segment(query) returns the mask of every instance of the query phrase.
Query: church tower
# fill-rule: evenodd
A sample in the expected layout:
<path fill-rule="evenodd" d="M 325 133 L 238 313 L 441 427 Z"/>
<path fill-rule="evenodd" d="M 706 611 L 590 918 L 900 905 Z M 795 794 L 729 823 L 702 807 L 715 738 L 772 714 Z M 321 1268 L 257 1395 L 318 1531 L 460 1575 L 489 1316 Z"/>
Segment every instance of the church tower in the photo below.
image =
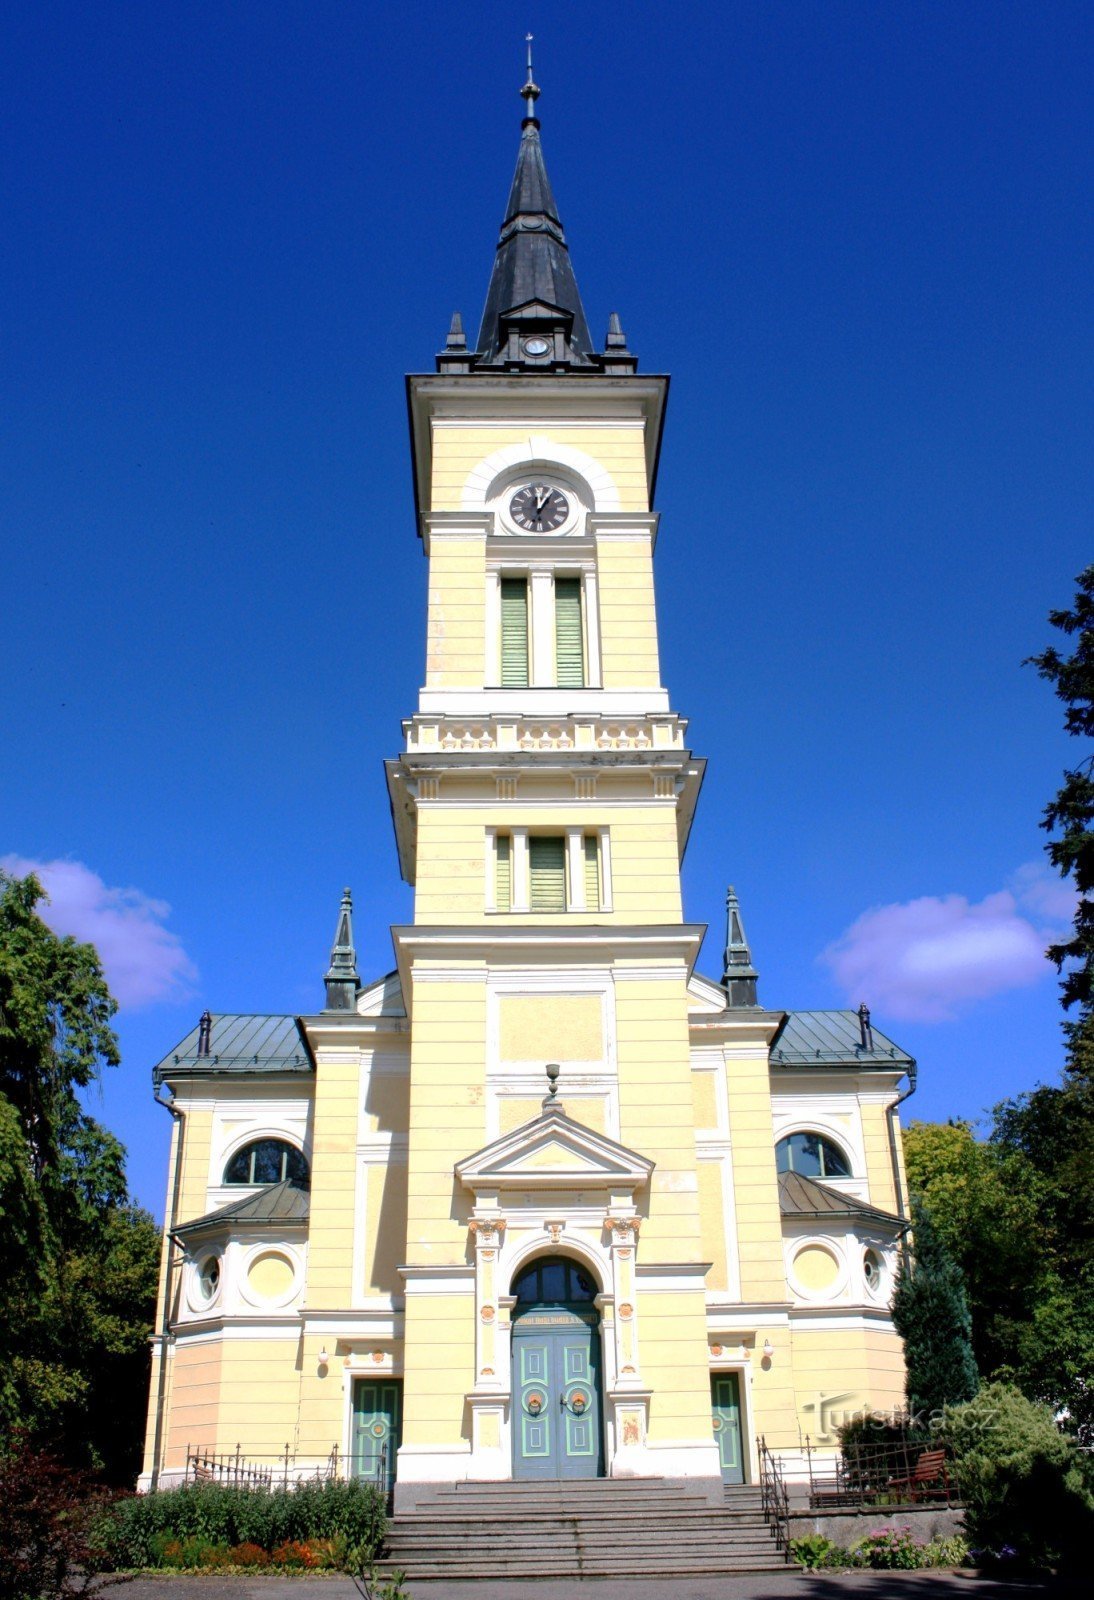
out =
<path fill-rule="evenodd" d="M 705 929 L 684 919 L 679 872 L 704 771 L 661 679 L 654 586 L 655 482 L 669 379 L 642 373 L 614 314 L 601 349 L 593 343 L 544 158 L 530 67 L 517 163 L 474 347 L 456 315 L 433 372 L 407 378 L 418 530 L 429 571 L 424 682 L 386 776 L 401 872 L 414 889 L 413 922 L 392 928 L 396 970 L 361 981 L 349 889 L 341 897 L 320 1009 L 311 1015 L 209 1014 L 154 1070 L 174 1120 L 143 1488 L 222 1470 L 225 1457 L 292 1479 L 343 1473 L 393 1486 L 396 1513 L 428 1506 L 462 1480 L 680 1479 L 721 1505 L 723 1484 L 756 1484 L 761 1433 L 790 1476 L 805 1474 L 804 1436 L 833 1458 L 840 1416 L 900 1405 L 904 1365 L 889 1306 L 906 1215 L 897 1108 L 916 1065 L 860 1011 L 792 1012 L 765 1008 L 738 895 L 729 889 L 722 981 L 694 970 Z"/>
<path fill-rule="evenodd" d="M 467 348 L 457 316 L 433 374 L 408 379 L 420 531 L 430 569 L 425 683 L 388 778 L 403 875 L 415 886 L 414 924 L 393 930 L 411 1028 L 404 1418 L 399 1480 L 445 1478 L 469 1410 L 472 1475 L 507 1476 L 512 1448 L 518 1472 L 551 1476 L 649 1470 L 654 1447 L 661 1472 L 718 1477 L 712 1441 L 686 989 L 703 930 L 683 921 L 679 869 L 703 772 L 661 681 L 653 577 L 658 521 L 653 498 L 668 378 L 641 374 L 614 315 L 602 350 L 593 345 L 544 159 L 530 72 L 520 147 L 475 349 Z M 588 1287 L 587 1315 L 563 1352 L 546 1324 L 535 1338 L 510 1286 L 544 1256 L 571 1259 Z M 589 1378 L 575 1416 L 563 1368 Z M 541 1111 L 547 1063 L 558 1064 L 558 1095 Z"/>

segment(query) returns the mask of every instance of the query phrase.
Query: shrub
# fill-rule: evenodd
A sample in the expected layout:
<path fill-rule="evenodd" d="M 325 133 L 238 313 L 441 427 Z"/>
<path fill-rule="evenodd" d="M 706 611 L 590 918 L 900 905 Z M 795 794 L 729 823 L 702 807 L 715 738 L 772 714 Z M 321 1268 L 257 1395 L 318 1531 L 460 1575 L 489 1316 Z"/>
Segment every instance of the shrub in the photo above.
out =
<path fill-rule="evenodd" d="M 233 1547 L 229 1552 L 231 1564 L 236 1567 L 265 1568 L 270 1565 L 270 1557 L 268 1552 L 260 1546 L 252 1542 L 244 1542 Z"/>
<path fill-rule="evenodd" d="M 970 1554 L 967 1540 L 960 1534 L 939 1537 L 928 1542 L 923 1548 L 923 1565 L 930 1567 L 946 1567 L 957 1568 L 966 1564 Z"/>
<path fill-rule="evenodd" d="M 252 1545 L 268 1552 L 288 1543 L 306 1545 L 313 1539 L 342 1539 L 347 1546 L 361 1546 L 374 1552 L 380 1547 L 386 1527 L 384 1496 L 373 1484 L 351 1480 L 306 1483 L 272 1490 L 243 1488 L 207 1483 L 162 1490 L 123 1501 L 100 1520 L 95 1536 L 114 1568 L 136 1568 L 161 1565 L 161 1535 L 176 1541 L 200 1540 L 208 1547 Z"/>
<path fill-rule="evenodd" d="M 806 1570 L 815 1570 L 834 1564 L 832 1559 L 835 1554 L 844 1554 L 836 1543 L 820 1533 L 812 1533 L 792 1540 L 790 1546 L 790 1555 Z"/>
<path fill-rule="evenodd" d="M 271 1552 L 271 1564 L 293 1569 L 314 1568 L 318 1563 L 309 1544 L 298 1541 L 286 1541 Z"/>
<path fill-rule="evenodd" d="M 908 1527 L 877 1529 L 854 1543 L 850 1552 L 855 1564 L 875 1570 L 913 1570 L 923 1565 L 923 1548 L 916 1544 Z"/>
<path fill-rule="evenodd" d="M 31 1449 L 21 1435 L 0 1453 L 0 1600 L 24 1600 L 27 1595 L 39 1600 L 55 1600 L 69 1592 L 76 1572 L 84 1573 L 83 1593 L 90 1594 L 104 1561 L 92 1532 L 110 1498 L 108 1494 L 84 1474 L 70 1469 L 51 1456 Z"/>
<path fill-rule="evenodd" d="M 1002 1382 L 985 1386 L 972 1402 L 948 1409 L 936 1431 L 955 1453 L 965 1509 L 965 1528 L 971 1542 L 987 1552 L 1013 1549 L 1012 1565 L 1033 1569 L 1057 1566 L 1079 1570 L 1094 1542 L 1094 1502 L 1086 1483 L 1083 1463 L 1071 1440 L 1059 1430 L 1048 1407 L 1028 1400 L 1017 1388 Z"/>

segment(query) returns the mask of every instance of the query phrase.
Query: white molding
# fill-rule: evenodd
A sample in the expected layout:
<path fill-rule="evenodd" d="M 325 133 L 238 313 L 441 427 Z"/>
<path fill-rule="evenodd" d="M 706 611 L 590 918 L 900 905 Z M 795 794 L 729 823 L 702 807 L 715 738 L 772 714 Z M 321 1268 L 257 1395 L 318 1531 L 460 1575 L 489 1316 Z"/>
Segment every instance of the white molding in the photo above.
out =
<path fill-rule="evenodd" d="M 413 1295 L 444 1296 L 474 1296 L 475 1284 L 475 1268 L 473 1264 L 453 1266 L 429 1266 L 404 1265 L 397 1268 L 405 1283 L 407 1300 Z"/>
<path fill-rule="evenodd" d="M 815 1307 L 808 1307 L 796 1312 L 791 1312 L 790 1319 L 795 1332 L 829 1331 L 835 1329 L 850 1331 L 883 1331 L 897 1333 L 888 1310 L 880 1308 L 875 1312 L 851 1312 L 836 1310 L 824 1315 Z"/>
<path fill-rule="evenodd" d="M 464 480 L 460 500 L 462 511 L 483 509 L 503 492 L 498 481 L 518 468 L 550 475 L 552 469 L 572 472 L 581 483 L 586 504 L 602 511 L 617 511 L 620 507 L 620 495 L 614 480 L 601 463 L 592 456 L 574 446 L 565 444 L 546 433 L 532 433 L 519 443 L 505 445 L 479 461 Z M 576 423 L 560 419 L 542 424 L 546 427 L 562 425 L 570 432 Z M 445 418 L 443 422 L 435 419 L 434 426 L 458 426 L 454 419 Z M 636 419 L 634 426 L 643 427 L 644 421 Z M 474 425 L 480 428 L 485 423 L 476 421 Z M 508 420 L 502 426 L 512 426 Z"/>
<path fill-rule="evenodd" d="M 423 688 L 419 692 L 418 715 L 482 719 L 493 714 L 504 716 L 518 715 L 531 719 L 557 719 L 575 715 L 597 715 L 616 720 L 635 720 L 647 717 L 660 718 L 672 714 L 667 690 L 663 688 L 603 689 L 599 688 L 563 689 L 543 687 L 471 689 L 467 688 Z"/>

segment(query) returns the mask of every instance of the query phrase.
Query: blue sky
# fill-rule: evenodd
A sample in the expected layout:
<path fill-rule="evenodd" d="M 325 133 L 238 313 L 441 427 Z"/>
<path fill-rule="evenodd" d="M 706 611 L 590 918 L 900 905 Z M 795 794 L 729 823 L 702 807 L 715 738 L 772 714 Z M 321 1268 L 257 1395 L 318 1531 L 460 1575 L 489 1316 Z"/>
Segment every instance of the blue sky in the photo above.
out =
<path fill-rule="evenodd" d="M 1048 640 L 1047 610 L 1067 603 L 1090 552 L 1092 19 L 1089 5 L 984 3 L 551 4 L 385 7 L 329 3 L 89 5 L 13 5 L 0 25 L 5 236 L 0 285 L 4 423 L 0 435 L 4 592 L 0 856 L 49 865 L 56 922 L 100 940 L 122 1006 L 123 1067 L 109 1075 L 96 1110 L 127 1142 L 136 1195 L 161 1212 L 169 1118 L 151 1103 L 149 1072 L 201 1011 L 316 1008 L 342 884 L 354 886 L 362 971 L 391 966 L 388 924 L 411 916 L 411 891 L 399 881 L 382 774 L 423 674 L 425 565 L 414 527 L 402 374 L 430 368 L 454 308 L 476 327 L 518 142 L 523 32 L 535 31 L 545 150 L 594 335 L 617 309 L 644 368 L 674 375 L 657 501 L 663 517 L 657 560 L 664 677 L 709 769 L 684 870 L 687 915 L 711 924 L 702 968 L 718 975 L 725 883 L 738 885 L 766 1004 L 807 1008 L 866 1002 L 921 1065 L 918 1116 L 969 1115 L 1060 1070 L 1055 979 L 1038 953 L 1068 907 L 1042 863 L 1041 810 L 1075 750 L 1049 688 L 1020 663 Z"/>

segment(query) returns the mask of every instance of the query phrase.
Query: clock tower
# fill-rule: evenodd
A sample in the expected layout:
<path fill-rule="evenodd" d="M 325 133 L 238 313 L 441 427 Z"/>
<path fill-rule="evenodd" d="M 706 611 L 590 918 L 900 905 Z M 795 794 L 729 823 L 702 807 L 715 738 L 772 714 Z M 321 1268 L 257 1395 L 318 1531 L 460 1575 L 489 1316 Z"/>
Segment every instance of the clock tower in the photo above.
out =
<path fill-rule="evenodd" d="M 720 1481 L 711 1412 L 686 988 L 704 929 L 683 920 L 679 871 L 703 772 L 661 681 L 653 577 L 658 518 L 652 503 L 668 378 L 640 373 L 615 315 L 601 350 L 592 341 L 545 165 L 530 73 L 519 152 L 475 349 L 468 348 L 457 315 L 433 374 L 408 378 L 419 530 L 430 569 L 425 683 L 387 776 L 403 874 L 415 887 L 414 924 L 393 930 L 411 1033 L 405 1324 L 405 1408 L 398 1489 L 449 1478 L 646 1473 Z M 555 1353 L 550 1317 L 530 1320 L 518 1286 L 541 1261 L 582 1274 L 587 1309 L 573 1308 L 576 1349 Z M 543 1102 L 546 1064 L 558 1067 L 557 1093 Z M 585 1387 L 567 1390 L 566 1361 Z"/>

